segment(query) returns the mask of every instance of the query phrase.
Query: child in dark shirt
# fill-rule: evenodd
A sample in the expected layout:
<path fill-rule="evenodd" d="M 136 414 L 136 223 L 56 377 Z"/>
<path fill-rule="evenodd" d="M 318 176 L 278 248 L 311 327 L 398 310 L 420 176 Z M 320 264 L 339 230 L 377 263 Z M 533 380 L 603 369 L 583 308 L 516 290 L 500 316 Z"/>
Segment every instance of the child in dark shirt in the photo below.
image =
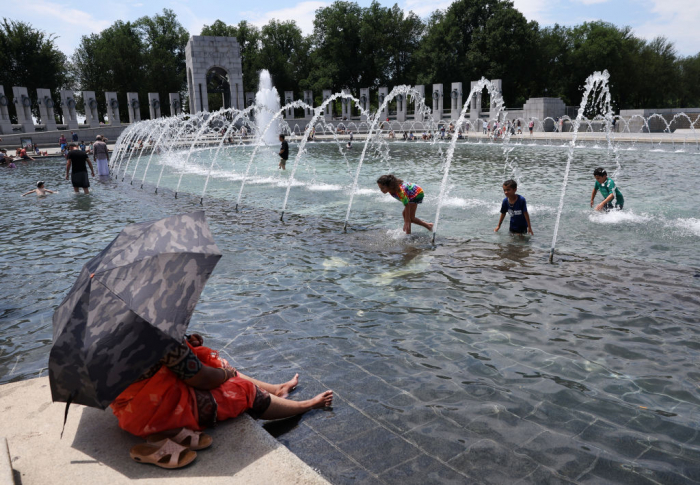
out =
<path fill-rule="evenodd" d="M 493 232 L 498 232 L 505 217 L 506 213 L 510 213 L 511 217 L 509 230 L 511 234 L 516 234 L 523 235 L 527 233 L 533 235 L 525 198 L 516 194 L 517 188 L 517 183 L 513 180 L 506 180 L 503 185 L 503 191 L 506 196 L 503 200 L 501 209 L 501 213 L 498 225 Z"/>

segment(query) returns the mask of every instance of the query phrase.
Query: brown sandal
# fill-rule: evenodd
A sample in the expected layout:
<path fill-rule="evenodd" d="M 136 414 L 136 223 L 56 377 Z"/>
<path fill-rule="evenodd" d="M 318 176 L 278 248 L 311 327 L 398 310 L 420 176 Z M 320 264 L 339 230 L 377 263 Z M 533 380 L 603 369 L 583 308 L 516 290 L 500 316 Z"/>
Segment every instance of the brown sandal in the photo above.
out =
<path fill-rule="evenodd" d="M 211 446 L 214 440 L 210 436 L 199 431 L 194 431 L 187 428 L 182 428 L 180 429 L 174 429 L 150 435 L 145 439 L 149 443 L 156 444 L 161 442 L 164 440 L 169 439 L 180 445 L 196 451 L 205 449 Z"/>
<path fill-rule="evenodd" d="M 166 438 L 162 443 L 156 444 L 139 444 L 132 447 L 130 451 L 131 458 L 140 463 L 157 465 L 162 468 L 171 469 L 181 468 L 193 462 L 197 458 L 197 453 Z"/>

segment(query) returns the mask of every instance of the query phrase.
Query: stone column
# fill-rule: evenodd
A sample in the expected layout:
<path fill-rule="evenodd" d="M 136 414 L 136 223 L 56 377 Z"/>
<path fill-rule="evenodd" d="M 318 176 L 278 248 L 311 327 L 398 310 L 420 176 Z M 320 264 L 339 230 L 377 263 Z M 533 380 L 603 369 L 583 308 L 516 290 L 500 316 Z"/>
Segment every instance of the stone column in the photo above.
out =
<path fill-rule="evenodd" d="M 305 112 L 305 117 L 311 118 L 313 115 L 313 106 L 314 102 L 313 93 L 311 90 L 305 90 L 303 94 L 304 96 L 304 102 L 312 108 L 306 108 L 304 112 Z"/>
<path fill-rule="evenodd" d="M 76 103 L 73 91 L 71 90 L 60 90 L 61 105 L 63 114 L 63 122 L 67 125 L 69 130 L 78 130 L 78 123 L 76 109 Z"/>
<path fill-rule="evenodd" d="M 13 87 L 13 91 L 14 103 L 16 108 L 18 123 L 22 125 L 22 131 L 26 133 L 35 132 L 35 127 L 33 121 L 31 110 L 31 100 L 28 94 L 26 87 Z"/>
<path fill-rule="evenodd" d="M 463 98 L 462 85 L 461 81 L 456 83 L 452 83 L 451 88 L 450 96 L 451 102 L 451 119 L 456 122 L 460 114 L 463 107 Z"/>
<path fill-rule="evenodd" d="M 156 119 L 161 117 L 161 110 L 159 97 L 159 93 L 148 93 L 149 111 L 150 115 L 150 119 Z"/>
<path fill-rule="evenodd" d="M 433 119 L 436 123 L 442 119 L 442 84 L 433 84 Z"/>
<path fill-rule="evenodd" d="M 181 101 L 179 93 L 169 93 L 169 99 L 171 112 L 171 116 L 178 116 L 182 112 L 182 108 Z"/>
<path fill-rule="evenodd" d="M 359 97 L 361 107 L 369 112 L 370 106 L 370 88 L 360 88 L 360 99 Z M 369 116 L 362 113 L 361 117 L 361 121 L 367 121 Z"/>
<path fill-rule="evenodd" d="M 282 101 L 282 105 L 285 106 L 293 102 L 294 100 L 294 95 L 293 91 L 284 91 L 284 100 Z M 294 119 L 294 108 L 285 108 L 284 115 L 285 119 L 291 120 Z"/>
<path fill-rule="evenodd" d="M 97 103 L 96 96 L 94 91 L 83 91 L 82 93 L 84 101 L 86 118 L 86 122 L 90 128 L 94 128 L 99 127 L 99 123 L 100 121 L 97 108 L 98 104 Z"/>
<path fill-rule="evenodd" d="M 490 103 L 489 115 L 489 119 L 496 119 L 497 113 L 494 104 L 494 99 L 497 93 L 491 93 L 490 98 L 491 102 Z M 502 91 L 502 79 L 493 79 L 491 81 L 499 95 L 501 95 Z"/>
<path fill-rule="evenodd" d="M 399 94 L 396 96 L 397 110 L 397 122 L 405 122 L 407 118 L 408 108 L 407 109 L 408 104 L 408 100 L 406 94 Z"/>
<path fill-rule="evenodd" d="M 193 75 L 194 103 L 190 98 L 190 113 L 196 113 L 202 111 L 208 111 L 208 105 L 207 84 L 206 75 Z"/>
<path fill-rule="evenodd" d="M 105 92 L 105 95 L 107 107 L 107 116 L 110 126 L 119 126 L 121 125 L 119 109 L 119 104 L 116 92 Z"/>
<path fill-rule="evenodd" d="M 348 98 L 341 98 L 341 114 L 342 118 L 346 120 L 350 120 L 351 116 L 352 109 L 352 100 Z M 342 89 L 342 93 L 349 95 L 351 95 L 350 89 Z"/>
<path fill-rule="evenodd" d="M 247 108 L 255 104 L 255 98 L 256 100 L 255 92 L 246 92 L 245 95 L 245 108 Z"/>
<path fill-rule="evenodd" d="M 129 116 L 129 122 L 133 123 L 141 121 L 140 110 L 140 106 L 138 94 L 139 93 L 129 92 L 127 94 L 127 101 Z"/>
<path fill-rule="evenodd" d="M 388 116 L 388 111 L 387 107 L 381 108 L 389 92 L 388 87 L 378 87 L 378 109 L 382 109 L 379 115 L 379 119 L 384 122 Z"/>
<path fill-rule="evenodd" d="M 421 101 L 425 101 L 425 85 L 418 85 L 413 88 L 417 91 L 418 95 L 414 95 L 413 104 L 414 102 L 414 120 L 423 122 L 424 118 L 423 113 L 419 113 L 420 105 L 421 105 Z"/>
<path fill-rule="evenodd" d="M 45 131 L 56 131 L 57 129 L 55 118 L 54 103 L 49 89 L 37 89 L 37 95 L 41 121 L 45 126 Z"/>
<path fill-rule="evenodd" d="M 324 118 L 326 122 L 332 121 L 332 107 L 330 103 L 324 110 Z M 331 90 L 323 90 L 322 94 L 323 96 L 323 102 L 325 102 L 330 98 L 332 94 Z"/>
<path fill-rule="evenodd" d="M 476 130 L 477 129 L 480 131 L 481 127 L 475 124 L 480 118 L 481 111 L 482 107 L 482 95 L 481 91 L 478 91 L 473 94 L 470 104 L 470 119 Z M 478 85 L 479 81 L 471 81 L 471 90 L 473 91 L 477 85 Z"/>
<path fill-rule="evenodd" d="M 5 134 L 12 134 L 12 127 L 8 107 L 10 103 L 10 99 L 6 96 L 4 91 L 4 87 L 0 85 L 0 133 Z"/>

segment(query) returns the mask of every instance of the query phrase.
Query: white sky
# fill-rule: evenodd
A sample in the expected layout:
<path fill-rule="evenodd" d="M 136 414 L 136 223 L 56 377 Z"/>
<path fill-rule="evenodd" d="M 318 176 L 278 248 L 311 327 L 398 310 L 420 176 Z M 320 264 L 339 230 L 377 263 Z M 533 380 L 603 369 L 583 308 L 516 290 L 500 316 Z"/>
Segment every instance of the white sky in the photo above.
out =
<path fill-rule="evenodd" d="M 145 0 L 106 0 L 98 2 L 83 0 L 66 1 L 40 0 L 25 0 L 2 13 L 7 18 L 26 21 L 38 28 L 58 36 L 57 45 L 68 56 L 72 55 L 82 35 L 99 32 L 118 19 L 126 21 L 160 12 L 165 8 L 174 10 L 183 26 L 193 35 L 198 35 L 203 25 L 210 24 L 219 19 L 229 24 L 235 24 L 244 19 L 260 27 L 273 18 L 280 20 L 295 20 L 305 34 L 312 33 L 315 10 L 333 2 L 320 0 L 295 1 L 269 0 L 259 3 L 242 2 L 238 0 L 179 0 L 175 1 Z M 674 43 L 680 55 L 696 55 L 700 50 L 700 0 L 513 0 L 516 7 L 530 20 L 536 20 L 543 26 L 555 24 L 573 25 L 592 20 L 604 20 L 620 26 L 630 25 L 637 36 L 649 39 L 662 34 Z M 422 17 L 427 17 L 432 10 L 449 6 L 451 0 L 401 0 L 397 1 L 379 0 L 382 5 L 391 6 L 396 3 L 405 10 L 411 10 Z M 368 6 L 372 0 L 357 0 L 358 5 Z"/>

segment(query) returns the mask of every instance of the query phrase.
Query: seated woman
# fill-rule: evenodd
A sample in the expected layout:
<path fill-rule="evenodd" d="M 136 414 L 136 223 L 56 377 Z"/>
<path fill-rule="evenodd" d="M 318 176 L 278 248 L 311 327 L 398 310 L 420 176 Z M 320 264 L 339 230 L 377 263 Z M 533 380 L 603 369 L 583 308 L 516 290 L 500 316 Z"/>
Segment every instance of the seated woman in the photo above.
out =
<path fill-rule="evenodd" d="M 297 386 L 298 374 L 288 382 L 280 384 L 268 384 L 240 374 L 215 352 L 202 345 L 203 341 L 201 335 L 193 334 L 177 348 L 169 353 L 156 365 L 143 374 L 141 378 L 123 391 L 111 405 L 113 412 L 118 419 L 120 428 L 140 437 L 178 428 L 186 428 L 197 431 L 221 421 L 235 417 L 247 410 L 253 417 L 270 420 L 290 417 L 315 409 L 331 407 L 334 392 L 328 390 L 306 401 L 293 401 L 285 398 Z"/>

